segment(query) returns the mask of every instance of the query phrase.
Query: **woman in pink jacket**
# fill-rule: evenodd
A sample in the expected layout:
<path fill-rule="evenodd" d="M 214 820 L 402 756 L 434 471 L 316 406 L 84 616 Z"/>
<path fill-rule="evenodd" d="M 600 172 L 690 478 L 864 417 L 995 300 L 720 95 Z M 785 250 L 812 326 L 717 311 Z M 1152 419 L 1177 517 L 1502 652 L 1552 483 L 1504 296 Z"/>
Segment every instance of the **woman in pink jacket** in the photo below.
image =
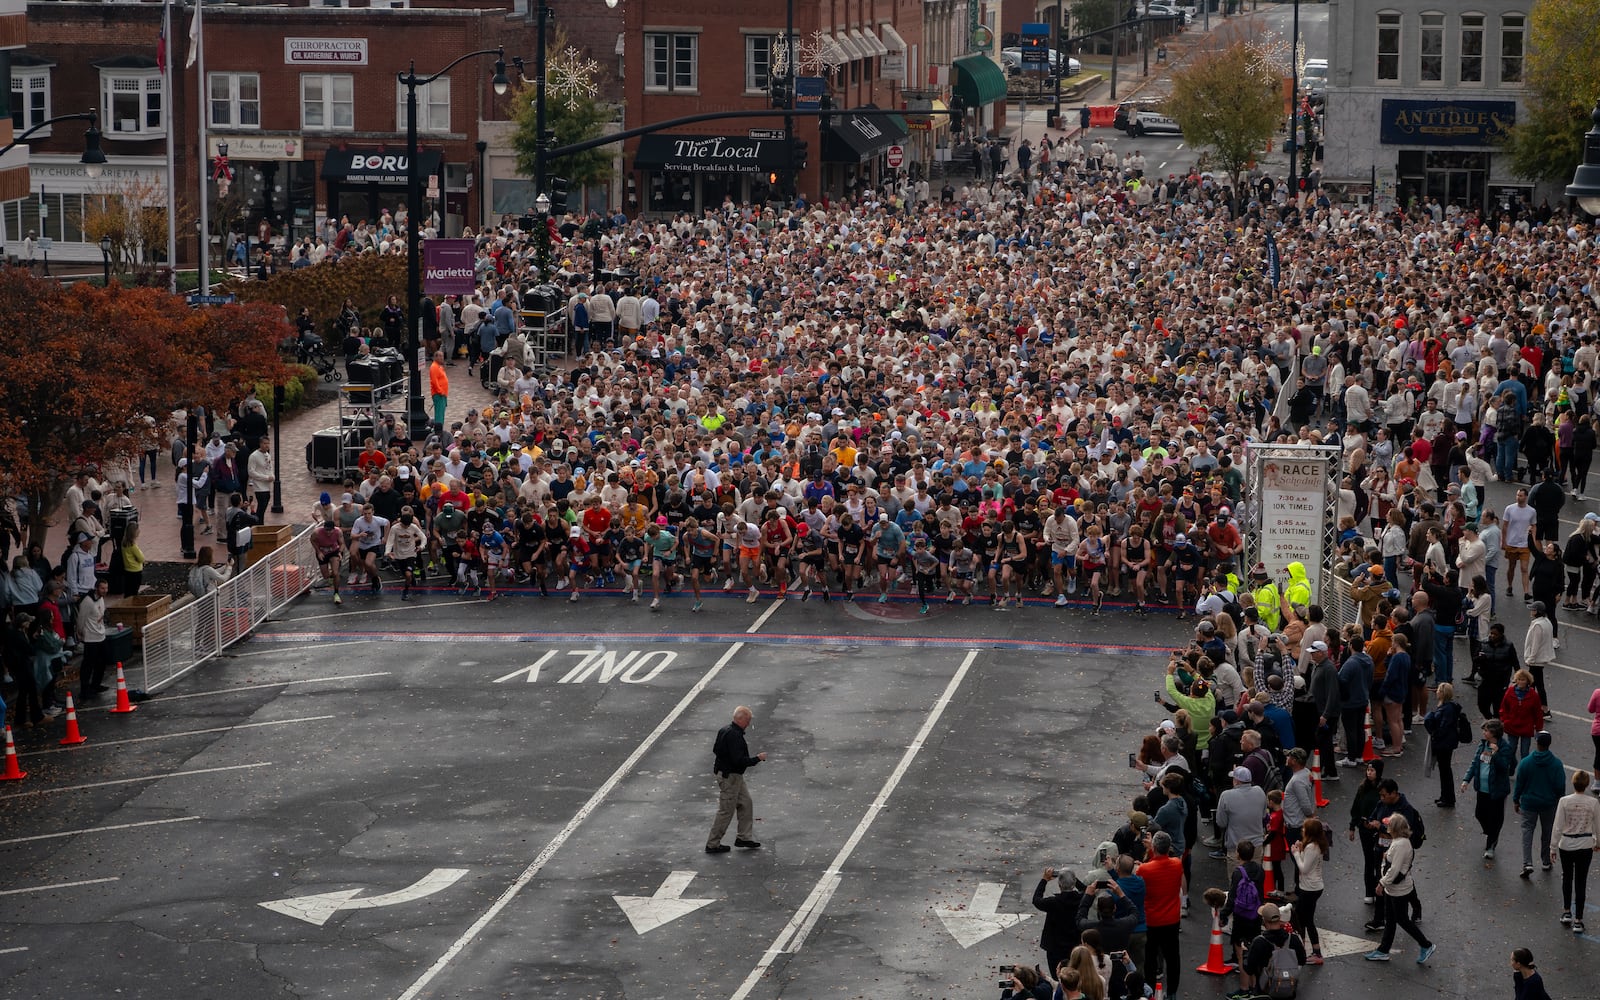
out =
<path fill-rule="evenodd" d="M 1596 775 L 1600 777 L 1600 688 L 1596 688 L 1588 701 L 1587 709 L 1593 716 L 1591 728 L 1591 737 L 1595 747 L 1593 766 Z"/>

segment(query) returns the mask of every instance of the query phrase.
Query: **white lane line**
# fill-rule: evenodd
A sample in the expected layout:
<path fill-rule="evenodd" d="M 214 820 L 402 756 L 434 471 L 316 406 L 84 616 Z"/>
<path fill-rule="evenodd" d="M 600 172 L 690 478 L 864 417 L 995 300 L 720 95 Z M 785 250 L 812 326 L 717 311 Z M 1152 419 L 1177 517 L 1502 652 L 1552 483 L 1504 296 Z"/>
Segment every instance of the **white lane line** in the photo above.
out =
<path fill-rule="evenodd" d="M 277 618 L 270 620 L 286 624 L 358 616 L 401 611 L 414 611 L 419 608 L 438 607 L 462 607 L 477 604 L 486 604 L 490 602 L 486 598 L 467 601 L 455 601 L 430 604 L 420 602 L 412 603 L 405 603 L 393 606 L 318 615 Z"/>
<path fill-rule="evenodd" d="M 732 996 L 731 1000 L 745 1000 L 769 969 L 778 955 L 797 951 L 842 881 L 842 868 L 865 835 L 912 764 L 978 656 L 979 650 L 970 650 L 869 808 L 806 900 L 767 950 L 738 990 Z"/>
<path fill-rule="evenodd" d="M 743 647 L 744 642 L 736 642 L 720 657 L 606 781 L 602 784 L 517 878 L 459 938 L 400 995 L 399 1000 L 415 1000 L 488 926 L 531 882 L 554 855 L 601 805 L 610 792 L 627 777 L 640 761 Z"/>
<path fill-rule="evenodd" d="M 0 896 L 4 896 L 40 892 L 119 881 L 121 877 L 106 877 L 102 878 L 36 886 L 9 890 L 0 890 Z"/>
<path fill-rule="evenodd" d="M 251 723 L 141 737 L 107 741 L 91 740 L 80 745 L 34 751 L 28 754 L 29 758 L 58 753 L 72 753 L 101 748 L 201 735 L 230 732 L 236 730 L 281 726 L 334 719 L 334 714 Z"/>
<path fill-rule="evenodd" d="M 55 833 L 27 836 L 0 841 L 0 846 L 51 839 L 63 838 L 80 835 L 106 832 L 151 826 L 198 821 L 198 816 L 181 817 L 110 825 L 72 830 Z"/>
<path fill-rule="evenodd" d="M 1600 634 L 1600 628 L 1583 625 L 1564 619 L 1560 620 L 1560 627 L 1563 629 L 1571 628 L 1576 629 L 1594 634 Z"/>
<path fill-rule="evenodd" d="M 1595 677 L 1600 677 L 1600 672 L 1593 671 L 1563 663 L 1552 661 L 1549 665 L 1570 671 Z"/>
<path fill-rule="evenodd" d="M 238 685 L 222 689 L 174 695 L 163 694 L 154 700 L 161 703 L 179 700 L 210 697 L 274 687 L 282 687 L 305 684 L 362 679 L 391 675 L 390 670 L 352 674 Z M 109 711 L 111 705 L 78 708 L 79 714 L 94 711 Z"/>
<path fill-rule="evenodd" d="M 746 630 L 747 634 L 756 634 L 764 625 L 768 620 L 785 602 L 785 598 L 777 598 L 769 608 L 760 615 L 750 627 Z"/>
<path fill-rule="evenodd" d="M 25 952 L 31 950 L 27 947 L 14 947 L 12 948 L 0 949 L 0 955 L 4 955 Z"/>
<path fill-rule="evenodd" d="M 1555 717 L 1565 718 L 1574 721 L 1587 724 L 1592 722 L 1592 718 L 1587 716 L 1580 716 L 1561 711 L 1552 710 L 1551 714 Z"/>
<path fill-rule="evenodd" d="M 222 654 L 221 659 L 234 660 L 256 657 L 266 655 L 280 654 L 284 651 L 284 647 L 261 649 L 251 652 L 246 652 L 235 654 Z M 377 641 L 369 639 L 353 640 L 341 643 L 339 648 L 347 648 L 355 645 L 371 643 Z"/>
<path fill-rule="evenodd" d="M 42 795 L 104 787 L 161 780 L 171 778 L 258 768 L 272 766 L 272 762 L 259 762 L 255 763 L 182 771 L 125 779 L 120 779 L 54 788 L 40 789 L 0 796 L 0 801 L 35 795 Z"/>

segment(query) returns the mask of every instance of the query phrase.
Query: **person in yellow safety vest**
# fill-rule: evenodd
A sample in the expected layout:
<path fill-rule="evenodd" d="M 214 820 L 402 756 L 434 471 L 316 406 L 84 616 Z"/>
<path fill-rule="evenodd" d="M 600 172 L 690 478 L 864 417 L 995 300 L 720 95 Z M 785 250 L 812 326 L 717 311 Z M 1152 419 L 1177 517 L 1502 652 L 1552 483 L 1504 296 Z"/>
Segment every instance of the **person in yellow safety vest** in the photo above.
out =
<path fill-rule="evenodd" d="M 1218 572 L 1223 576 L 1226 589 L 1237 595 L 1241 592 L 1242 582 L 1234 570 L 1231 560 L 1222 562 L 1218 567 Z"/>
<path fill-rule="evenodd" d="M 1262 622 L 1271 631 L 1278 632 L 1281 619 L 1280 601 L 1281 597 L 1279 589 L 1271 580 L 1264 563 L 1258 562 L 1250 570 L 1250 582 L 1255 605 Z"/>
<path fill-rule="evenodd" d="M 1288 579 L 1283 589 L 1283 595 L 1292 607 L 1309 607 L 1313 602 L 1313 592 L 1303 563 L 1297 561 L 1287 564 Z"/>

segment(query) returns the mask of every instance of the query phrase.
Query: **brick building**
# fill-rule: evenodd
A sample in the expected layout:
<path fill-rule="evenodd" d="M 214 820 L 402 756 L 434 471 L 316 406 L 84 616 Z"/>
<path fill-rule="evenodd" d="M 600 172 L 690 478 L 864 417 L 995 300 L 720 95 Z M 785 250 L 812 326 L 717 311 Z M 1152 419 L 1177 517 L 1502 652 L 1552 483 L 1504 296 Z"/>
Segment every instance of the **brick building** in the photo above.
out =
<path fill-rule="evenodd" d="M 190 11 L 174 6 L 169 80 L 156 64 L 163 5 L 157 0 L 35 1 L 27 5 L 28 45 L 12 55 L 12 97 L 42 90 L 41 116 L 100 109 L 108 164 L 101 178 L 89 178 L 80 164 L 83 131 L 75 124 L 58 126 L 32 144 L 32 196 L 0 205 L 0 237 L 9 249 L 29 228 L 49 232 L 56 239 L 55 259 L 100 262 L 100 251 L 82 232 L 83 213 L 95 200 L 114 193 L 165 202 L 167 129 L 173 129 L 180 210 L 180 264 L 196 260 L 193 225 L 203 169 L 208 176 L 224 142 L 234 176 L 225 199 L 211 179 L 212 259 L 216 263 L 228 225 L 255 236 L 264 220 L 278 240 L 312 234 L 325 216 L 375 219 L 406 199 L 405 89 L 395 79 L 415 58 L 420 76 L 435 72 L 460 54 L 499 46 L 533 65 L 534 24 L 525 0 L 408 0 L 292 0 L 289 6 L 207 2 L 203 18 L 204 90 L 196 66 L 188 66 Z M 507 102 L 491 89 L 492 58 L 467 60 L 418 93 L 422 175 L 438 178 L 438 196 L 427 203 L 448 234 L 531 207 L 532 191 L 514 172 Z M 600 4 L 566 0 L 551 4 L 570 44 L 614 63 L 621 14 Z M 201 154 L 197 114 L 206 114 L 207 149 Z M 614 197 L 604 190 L 588 194 L 603 202 Z"/>
<path fill-rule="evenodd" d="M 5 70 L 8 76 L 12 56 L 23 47 L 27 38 L 26 9 L 25 0 L 0 0 L 0 70 Z M 28 150 L 25 145 L 0 156 L 0 201 L 19 198 L 28 194 Z M 13 127 L 10 92 L 6 92 L 4 100 L 4 114 L 0 114 L 0 149 L 11 145 L 18 130 Z"/>
<path fill-rule="evenodd" d="M 773 61 L 782 46 L 787 14 L 785 0 L 657 0 L 649 4 L 625 3 L 624 70 L 627 127 L 711 111 L 770 109 L 769 84 Z M 782 118 L 705 122 L 628 140 L 623 155 L 627 172 L 625 208 L 645 212 L 697 211 L 724 201 L 760 201 L 777 196 L 792 155 L 787 141 L 759 137 L 764 130 L 782 131 Z M 824 89 L 837 107 L 901 109 L 924 27 L 921 0 L 802 0 L 794 6 L 794 27 L 799 48 L 797 104 L 813 106 Z M 815 116 L 795 118 L 794 138 L 807 144 L 807 164 L 796 180 L 797 190 L 809 197 L 844 192 L 858 182 L 875 180 L 886 170 L 885 151 L 906 141 L 908 126 L 902 116 L 839 116 L 825 129 Z"/>

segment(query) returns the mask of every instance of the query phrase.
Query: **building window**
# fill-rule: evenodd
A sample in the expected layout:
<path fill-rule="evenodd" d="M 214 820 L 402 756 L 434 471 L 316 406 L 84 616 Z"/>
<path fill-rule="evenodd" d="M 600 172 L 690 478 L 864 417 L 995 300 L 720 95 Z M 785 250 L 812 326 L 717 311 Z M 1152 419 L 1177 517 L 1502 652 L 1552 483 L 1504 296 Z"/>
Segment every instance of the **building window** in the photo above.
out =
<path fill-rule="evenodd" d="M 782 44 L 780 36 L 764 35 L 747 35 L 745 39 L 746 49 L 746 73 L 745 90 L 752 92 L 765 92 L 769 87 L 774 57 Z"/>
<path fill-rule="evenodd" d="M 446 133 L 450 131 L 450 78 L 441 78 L 417 88 L 418 131 L 426 133 Z M 397 83 L 397 130 L 404 131 L 408 129 L 407 102 L 407 86 Z"/>
<path fill-rule="evenodd" d="M 48 68 L 29 68 L 13 69 L 11 76 L 11 112 L 14 131 L 19 132 L 39 125 L 50 118 L 50 81 Z M 45 127 L 35 133 L 35 137 L 47 137 L 51 131 L 51 127 Z"/>
<path fill-rule="evenodd" d="M 1400 76 L 1401 28 L 1401 17 L 1399 13 L 1387 12 L 1377 14 L 1377 34 L 1375 78 L 1379 81 L 1398 81 Z"/>
<path fill-rule="evenodd" d="M 697 89 L 698 47 L 698 34 L 652 32 L 645 34 L 644 43 L 646 73 L 645 86 L 646 90 L 678 90 L 691 91 Z"/>
<path fill-rule="evenodd" d="M 1420 30 L 1418 56 L 1419 81 L 1424 82 L 1443 82 L 1443 58 L 1445 14 L 1435 12 L 1425 12 L 1420 15 Z"/>
<path fill-rule="evenodd" d="M 259 74 L 249 73 L 209 73 L 209 123 L 211 127 L 251 129 L 261 128 Z"/>
<path fill-rule="evenodd" d="M 1485 20 L 1482 14 L 1463 14 L 1461 18 L 1460 39 L 1460 67 L 1459 78 L 1461 83 L 1481 83 L 1483 78 L 1484 30 Z"/>
<path fill-rule="evenodd" d="M 353 76 L 340 74 L 302 74 L 301 79 L 301 127 L 308 130 L 354 130 Z"/>
<path fill-rule="evenodd" d="M 1526 16 L 1522 14 L 1506 14 L 1501 16 L 1500 51 L 1500 83 L 1519 84 L 1523 82 L 1524 47 L 1526 24 Z"/>
<path fill-rule="evenodd" d="M 110 70 L 101 72 L 102 114 L 102 128 L 107 137 L 145 137 L 165 135 L 164 91 L 163 80 L 158 70 L 145 71 Z"/>

